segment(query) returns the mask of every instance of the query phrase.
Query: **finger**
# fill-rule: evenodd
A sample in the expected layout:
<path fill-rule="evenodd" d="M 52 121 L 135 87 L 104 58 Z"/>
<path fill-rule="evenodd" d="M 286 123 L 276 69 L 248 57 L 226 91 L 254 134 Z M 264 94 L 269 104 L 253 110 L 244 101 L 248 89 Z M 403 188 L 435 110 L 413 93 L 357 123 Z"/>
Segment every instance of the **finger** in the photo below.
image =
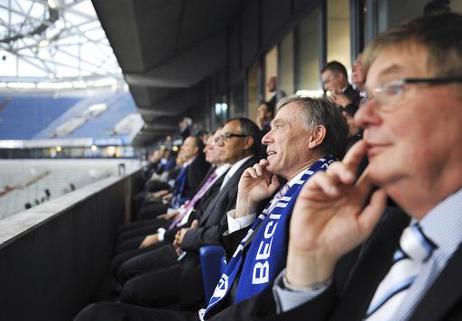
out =
<path fill-rule="evenodd" d="M 384 211 L 386 206 L 386 200 L 387 196 L 384 190 L 380 189 L 374 191 L 367 206 L 363 210 L 358 219 L 358 221 L 363 239 L 367 238 L 372 232 Z"/>
<path fill-rule="evenodd" d="M 255 170 L 254 167 L 251 167 L 249 168 L 245 171 L 248 177 L 255 178 L 257 178 L 257 175 Z"/>
<path fill-rule="evenodd" d="M 325 194 L 328 196 L 334 197 L 338 196 L 339 192 L 339 190 L 338 186 L 340 181 L 337 175 L 329 175 L 325 172 L 318 172 L 310 179 L 309 183 L 313 183 L 308 185 L 308 189 L 310 185 L 311 186 L 315 187 L 316 190 L 320 190 Z"/>
<path fill-rule="evenodd" d="M 257 176 L 262 176 L 264 173 L 264 168 L 258 163 L 254 165 L 253 168 L 254 169 Z"/>
<path fill-rule="evenodd" d="M 259 162 L 260 166 L 264 168 L 265 168 L 269 165 L 269 161 L 266 159 L 261 159 Z"/>
<path fill-rule="evenodd" d="M 268 187 L 268 191 L 272 194 L 274 194 L 276 192 L 280 185 L 280 183 L 276 175 L 272 175 L 271 180 L 271 181 Z"/>
<path fill-rule="evenodd" d="M 331 164 L 326 172 L 327 175 L 332 176 L 336 176 L 338 179 L 338 181 L 344 184 L 350 185 L 354 183 L 356 178 L 355 172 L 351 171 L 343 162 L 336 162 L 332 164 Z"/>
<path fill-rule="evenodd" d="M 198 227 L 199 223 L 197 219 L 196 219 L 192 222 L 191 227 L 191 228 L 196 229 Z"/>
<path fill-rule="evenodd" d="M 357 196 L 359 196 L 363 198 L 363 202 L 365 202 L 370 195 L 371 190 L 372 192 L 373 185 L 371 180 L 366 169 L 366 170 L 358 179 L 356 183 L 357 189 Z"/>
<path fill-rule="evenodd" d="M 346 165 L 348 169 L 354 173 L 356 173 L 357 170 L 363 159 L 366 155 L 366 150 L 367 152 L 366 146 L 367 146 L 364 140 L 360 140 L 354 144 L 347 152 L 342 162 Z"/>

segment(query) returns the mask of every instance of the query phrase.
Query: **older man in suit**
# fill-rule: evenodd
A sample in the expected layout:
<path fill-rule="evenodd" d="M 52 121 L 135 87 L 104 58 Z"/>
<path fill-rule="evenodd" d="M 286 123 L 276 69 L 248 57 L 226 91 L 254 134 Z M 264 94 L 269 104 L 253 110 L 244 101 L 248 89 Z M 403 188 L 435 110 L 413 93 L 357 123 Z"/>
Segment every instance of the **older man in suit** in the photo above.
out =
<path fill-rule="evenodd" d="M 315 171 L 326 169 L 331 160 L 336 156 L 341 156 L 345 147 L 348 128 L 339 109 L 335 105 L 324 99 L 316 99 L 297 97 L 290 97 L 281 101 L 270 132 L 263 137 L 262 141 L 267 147 L 267 158 L 245 170 L 239 181 L 238 194 L 235 210 L 227 212 L 226 222 L 220 229 L 227 252 L 229 261 L 225 272 L 218 283 L 212 298 L 206 309 L 196 312 L 158 310 L 120 304 L 99 304 L 88 308 L 79 315 L 77 320 L 104 320 L 108 315 L 113 320 L 191 320 L 207 319 L 228 306 L 256 295 L 271 285 L 273 279 L 284 266 L 287 246 L 287 230 L 293 206 L 301 187 Z M 280 175 L 287 180 L 287 184 L 280 184 L 276 175 Z M 229 137 L 240 137 L 230 133 Z M 260 207 L 263 202 L 264 210 Z"/>
<path fill-rule="evenodd" d="M 364 129 L 364 140 L 356 144 L 341 163 L 334 164 L 324 173 L 317 175 L 305 185 L 293 214 L 286 271 L 275 281 L 274 294 L 276 304 L 270 304 L 271 292 L 267 292 L 256 299 L 244 303 L 226 316 L 222 314 L 217 320 L 354 320 L 410 321 L 462 320 L 462 287 L 458 285 L 462 277 L 462 150 L 460 146 L 462 135 L 462 16 L 454 12 L 415 19 L 378 37 L 367 51 L 366 60 L 370 66 L 366 84 L 369 101 L 357 112 L 356 119 Z M 341 280 L 338 270 L 350 251 L 361 244 L 360 254 L 347 277 Z M 408 214 L 397 211 L 384 211 L 387 194 Z M 356 168 L 364 154 L 369 156 L 369 166 L 357 180 Z"/>

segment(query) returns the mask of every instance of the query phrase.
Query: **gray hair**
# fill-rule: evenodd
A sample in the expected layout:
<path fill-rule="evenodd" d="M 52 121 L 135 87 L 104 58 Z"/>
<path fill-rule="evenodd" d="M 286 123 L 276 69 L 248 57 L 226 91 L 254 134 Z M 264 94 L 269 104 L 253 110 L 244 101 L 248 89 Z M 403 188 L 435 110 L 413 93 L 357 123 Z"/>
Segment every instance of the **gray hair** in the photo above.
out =
<path fill-rule="evenodd" d="M 295 95 L 283 98 L 278 102 L 276 110 L 277 110 L 276 114 L 283 108 L 289 104 L 294 103 L 301 107 L 303 112 L 302 115 L 305 126 L 307 130 L 311 130 L 319 126 L 324 126 L 326 129 L 326 136 L 323 142 L 321 143 L 320 148 L 324 154 L 328 154 L 338 158 L 342 158 L 344 154 L 347 143 L 348 130 L 348 126 L 339 108 L 332 102 L 324 98 L 318 98 L 302 97 Z"/>

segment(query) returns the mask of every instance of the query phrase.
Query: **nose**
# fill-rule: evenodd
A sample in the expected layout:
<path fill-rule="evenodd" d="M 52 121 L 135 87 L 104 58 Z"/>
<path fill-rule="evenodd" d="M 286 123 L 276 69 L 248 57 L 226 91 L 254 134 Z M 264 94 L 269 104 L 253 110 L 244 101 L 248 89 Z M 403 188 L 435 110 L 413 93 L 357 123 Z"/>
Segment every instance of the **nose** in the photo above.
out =
<path fill-rule="evenodd" d="M 372 125 L 376 125 L 381 123 L 381 118 L 378 112 L 377 113 L 377 108 L 374 106 L 375 102 L 374 100 L 368 100 L 360 105 L 360 107 L 355 114 L 354 119 L 356 125 L 362 128 L 366 128 L 372 126 Z"/>
<path fill-rule="evenodd" d="M 265 134 L 262 138 L 261 142 L 263 143 L 261 144 L 268 145 L 274 141 L 274 140 L 272 136 L 272 130 L 271 130 Z"/>

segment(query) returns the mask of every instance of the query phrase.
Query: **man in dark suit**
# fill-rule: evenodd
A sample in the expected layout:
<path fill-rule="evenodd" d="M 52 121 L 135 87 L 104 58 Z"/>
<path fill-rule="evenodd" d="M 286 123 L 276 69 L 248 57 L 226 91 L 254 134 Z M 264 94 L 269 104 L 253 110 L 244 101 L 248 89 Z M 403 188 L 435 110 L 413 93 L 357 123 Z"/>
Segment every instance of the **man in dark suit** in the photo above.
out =
<path fill-rule="evenodd" d="M 287 267 L 275 282 L 274 295 L 276 304 L 269 299 L 272 295 L 268 292 L 256 299 L 244 303 L 227 316 L 222 315 L 218 320 L 354 320 L 409 321 L 462 320 L 462 288 L 458 284 L 462 277 L 462 149 L 457 147 L 462 139 L 462 93 L 462 15 L 447 13 L 415 19 L 378 37 L 367 50 L 365 58 L 369 66 L 366 85 L 369 100 L 357 112 L 356 120 L 364 129 L 364 138 L 351 149 L 343 161 L 332 165 L 326 172 L 315 176 L 305 186 L 295 207 L 291 225 Z M 341 283 L 335 270 L 340 267 L 342 258 L 359 244 L 363 244 L 358 259 L 348 276 Z M 407 214 L 384 211 L 386 196 L 391 197 Z M 357 180 L 356 168 L 364 154 L 369 156 L 369 166 Z"/>
<path fill-rule="evenodd" d="M 344 65 L 337 61 L 331 61 L 324 66 L 321 70 L 321 80 L 323 88 L 328 98 L 344 111 L 352 115 L 354 114 L 359 107 L 360 97 L 359 91 L 353 88 L 351 84 L 348 81 L 348 77 L 346 69 Z"/>
<path fill-rule="evenodd" d="M 180 154 L 184 158 L 185 162 L 182 166 L 178 175 L 175 180 L 174 188 L 168 198 L 169 201 L 166 205 L 164 202 L 160 201 L 144 204 L 141 208 L 137 215 L 137 219 L 147 219 L 155 217 L 166 212 L 169 207 L 176 208 L 180 206 L 186 201 L 192 198 L 211 165 L 205 160 L 205 156 L 203 152 L 204 145 L 200 137 L 196 136 L 189 136 L 183 143 L 181 147 Z"/>
<path fill-rule="evenodd" d="M 173 247 L 169 244 L 131 259 L 120 266 L 118 273 L 119 279 L 123 282 L 129 280 L 124 286 L 121 295 L 121 301 L 143 305 L 160 306 L 180 301 L 183 306 L 188 307 L 195 306 L 202 303 L 202 281 L 198 256 L 198 250 L 202 245 L 218 243 L 218 225 L 224 214 L 235 206 L 239 178 L 244 170 L 258 161 L 257 156 L 260 150 L 259 128 L 248 118 L 237 118 L 228 121 L 224 126 L 216 142 L 216 148 L 220 150 L 221 161 L 231 165 L 221 184 L 217 189 L 213 197 L 205 208 L 198 208 L 194 215 L 197 220 L 190 225 L 179 230 Z M 186 254 L 185 258 L 178 263 L 178 256 L 174 248 L 178 248 Z M 173 283 L 173 278 L 179 282 Z"/>
<path fill-rule="evenodd" d="M 262 141 L 267 147 L 267 158 L 245 170 L 239 181 L 238 194 L 235 210 L 226 213 L 226 222 L 221 230 L 225 232 L 223 236 L 229 260 L 226 270 L 217 286 L 206 310 L 200 313 L 201 317 L 209 318 L 219 311 L 242 300 L 255 295 L 271 285 L 273 279 L 284 266 L 287 243 L 287 228 L 293 206 L 301 187 L 315 171 L 327 168 L 331 157 L 341 155 L 345 147 L 348 129 L 341 112 L 330 102 L 324 99 L 314 99 L 293 96 L 282 100 L 273 122 L 271 131 L 264 136 Z M 85 309 L 76 320 L 126 320 L 200 320 L 197 312 L 159 310 L 142 308 L 121 304 L 99 304 Z M 241 137 L 237 129 L 223 135 L 223 140 L 237 139 Z M 281 175 L 288 183 L 281 186 L 276 175 Z M 180 243 L 185 246 L 188 241 L 188 233 Z M 262 212 L 260 204 L 263 200 L 266 207 Z M 181 288 L 182 293 L 187 293 L 189 289 Z M 198 239 L 203 236 L 199 232 Z M 237 179 L 232 184 L 237 185 Z M 156 291 L 152 286 L 150 291 Z"/>

